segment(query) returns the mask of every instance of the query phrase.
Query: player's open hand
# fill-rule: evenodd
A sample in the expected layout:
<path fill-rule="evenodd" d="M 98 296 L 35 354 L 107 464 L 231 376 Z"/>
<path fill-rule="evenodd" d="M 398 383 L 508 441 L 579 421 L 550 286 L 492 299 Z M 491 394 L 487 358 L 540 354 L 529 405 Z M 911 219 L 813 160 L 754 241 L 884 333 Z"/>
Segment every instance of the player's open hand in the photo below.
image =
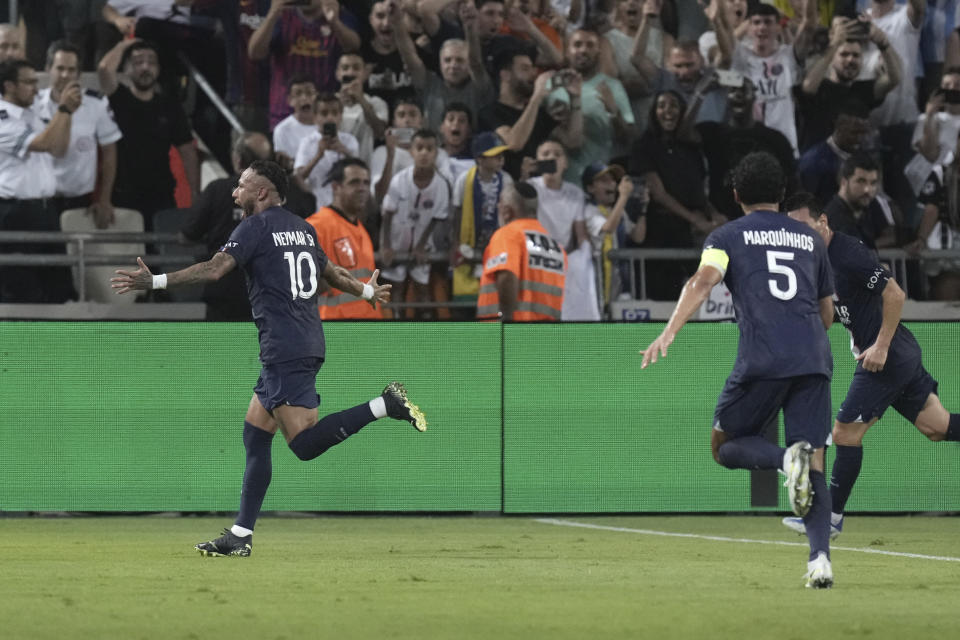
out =
<path fill-rule="evenodd" d="M 380 273 L 379 269 L 375 269 L 371 277 L 367 282 L 374 290 L 374 297 L 369 301 L 374 308 L 376 308 L 377 303 L 385 303 L 390 302 L 392 285 L 388 284 L 378 284 L 377 280 Z"/>
<path fill-rule="evenodd" d="M 639 352 L 643 355 L 641 366 L 643 370 L 650 364 L 657 362 L 659 357 L 666 357 L 668 348 L 672 343 L 675 335 L 664 332 L 659 335 L 646 349 Z"/>
<path fill-rule="evenodd" d="M 139 268 L 137 271 L 116 270 L 117 275 L 111 279 L 111 287 L 116 290 L 116 294 L 123 294 L 131 291 L 144 290 L 151 290 L 153 282 L 153 275 L 143 261 L 138 256 L 137 261 Z"/>
<path fill-rule="evenodd" d="M 877 344 L 873 344 L 868 348 L 857 356 L 856 360 L 860 361 L 862 366 L 866 371 L 873 372 L 877 372 L 883 370 L 888 354 L 888 349 Z"/>

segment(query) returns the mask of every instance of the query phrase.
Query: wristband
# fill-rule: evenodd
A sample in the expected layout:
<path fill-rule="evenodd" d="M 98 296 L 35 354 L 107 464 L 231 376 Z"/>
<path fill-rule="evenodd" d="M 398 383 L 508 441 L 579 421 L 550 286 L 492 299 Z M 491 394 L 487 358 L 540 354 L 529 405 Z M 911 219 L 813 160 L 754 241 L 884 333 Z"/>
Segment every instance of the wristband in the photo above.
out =
<path fill-rule="evenodd" d="M 363 289 L 361 294 L 361 298 L 365 300 L 372 300 L 375 294 L 373 286 L 367 283 L 363 285 Z"/>
<path fill-rule="evenodd" d="M 67 107 L 65 105 L 61 104 L 62 105 L 59 105 L 57 110 L 62 113 L 69 114 L 67 115 L 72 115 L 73 111 L 72 111 Z"/>
<path fill-rule="evenodd" d="M 165 289 L 167 286 L 167 274 L 159 274 L 153 276 L 152 289 Z"/>

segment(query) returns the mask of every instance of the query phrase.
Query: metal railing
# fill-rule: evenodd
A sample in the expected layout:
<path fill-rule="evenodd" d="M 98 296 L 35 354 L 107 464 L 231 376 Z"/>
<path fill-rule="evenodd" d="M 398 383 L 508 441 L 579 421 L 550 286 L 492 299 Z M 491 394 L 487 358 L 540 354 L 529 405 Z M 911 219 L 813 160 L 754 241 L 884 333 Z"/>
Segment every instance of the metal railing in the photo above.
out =
<path fill-rule="evenodd" d="M 194 263 L 194 257 L 185 251 L 191 251 L 198 255 L 206 251 L 206 246 L 197 243 L 181 244 L 176 233 L 95 231 L 85 232 L 25 231 L 0 231 L 0 244 L 58 244 L 71 245 L 74 249 L 66 254 L 32 253 L 0 253 L 0 266 L 57 267 L 73 267 L 78 269 L 77 295 L 80 302 L 86 301 L 86 271 L 88 267 L 127 264 L 132 268 L 136 266 L 136 259 L 140 257 L 151 266 L 187 265 Z M 96 244 L 141 243 L 155 247 L 172 246 L 177 248 L 178 253 L 155 253 L 133 254 L 96 252 Z M 434 302 L 391 302 L 388 306 L 395 308 L 464 308 L 476 306 L 474 302 L 456 301 L 451 300 Z M 432 263 L 448 263 L 449 255 L 443 251 L 427 254 L 428 261 Z M 394 259 L 395 264 L 415 259 L 414 254 L 397 252 Z M 374 257 L 379 263 L 379 252 Z"/>
<path fill-rule="evenodd" d="M 702 251 L 695 249 L 645 249 L 634 248 L 632 249 L 613 249 L 608 254 L 608 258 L 617 263 L 628 262 L 630 266 L 629 271 L 630 293 L 637 299 L 646 299 L 646 260 L 699 260 Z M 878 253 L 880 260 L 888 264 L 895 278 L 908 297 L 910 296 L 907 273 L 907 261 L 917 261 L 922 271 L 924 261 L 957 260 L 960 264 L 960 250 L 923 250 L 916 254 L 912 254 L 902 249 L 880 249 Z"/>

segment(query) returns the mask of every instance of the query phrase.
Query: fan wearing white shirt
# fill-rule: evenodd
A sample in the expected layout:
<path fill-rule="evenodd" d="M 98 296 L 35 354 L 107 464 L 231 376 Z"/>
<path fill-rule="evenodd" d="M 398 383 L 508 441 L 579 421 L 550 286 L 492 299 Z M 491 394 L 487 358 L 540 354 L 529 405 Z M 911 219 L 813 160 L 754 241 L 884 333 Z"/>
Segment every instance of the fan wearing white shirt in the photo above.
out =
<path fill-rule="evenodd" d="M 98 92 L 87 90 L 78 109 L 73 113 L 69 144 L 66 155 L 52 159 L 56 184 L 57 206 L 59 211 L 76 208 L 88 209 L 93 214 L 96 227 L 104 230 L 114 222 L 113 206 L 111 200 L 117 165 L 116 143 L 122 135 L 110 109 L 108 100 Z M 66 87 L 79 79 L 80 51 L 74 45 L 58 40 L 48 48 L 47 68 L 52 84 L 39 92 L 35 107 L 40 118 L 47 122 L 52 120 L 59 107 Z M 99 198 L 95 203 L 92 196 L 99 176 L 100 183 Z M 98 148 L 102 159 L 98 165 Z"/>
<path fill-rule="evenodd" d="M 388 106 L 382 98 L 365 94 L 363 87 L 369 74 L 365 66 L 363 57 L 355 53 L 343 53 L 339 59 L 335 74 L 341 88 L 338 94 L 344 106 L 342 121 L 342 128 L 356 137 L 359 144 L 359 158 L 369 164 L 374 148 L 374 140 L 382 138 L 386 127 L 389 114 Z"/>
<path fill-rule="evenodd" d="M 294 168 L 294 161 L 301 141 L 316 131 L 316 111 L 317 89 L 315 80 L 307 73 L 296 73 L 291 75 L 288 81 L 287 102 L 293 112 L 277 124 L 273 131 L 273 144 L 276 160 L 285 170 L 290 171 Z"/>
<path fill-rule="evenodd" d="M 568 163 L 564 148 L 558 141 L 546 140 L 537 149 L 537 161 L 555 161 L 557 170 L 527 181 L 538 191 L 538 219 L 553 239 L 568 251 L 568 267 L 565 280 L 561 320 L 601 320 L 597 297 L 595 268 L 592 259 L 592 251 L 585 221 L 586 199 L 584 192 L 574 184 L 563 180 Z"/>
<path fill-rule="evenodd" d="M 381 205 L 394 175 L 413 164 L 412 159 L 408 151 L 412 142 L 412 133 L 423 127 L 423 115 L 419 104 L 409 97 L 401 97 L 395 102 L 391 127 L 387 129 L 384 136 L 385 144 L 375 149 L 370 161 L 371 186 L 376 203 Z"/>
<path fill-rule="evenodd" d="M 301 188 L 314 194 L 317 208 L 328 207 L 333 200 L 332 188 L 327 180 L 327 174 L 337 161 L 346 157 L 356 157 L 359 150 L 358 142 L 353 135 L 339 130 L 342 111 L 342 103 L 334 94 L 320 94 L 316 104 L 316 129 L 300 143 L 294 163 L 294 177 Z"/>
<path fill-rule="evenodd" d="M 429 283 L 431 267 L 426 255 L 435 248 L 432 241 L 436 227 L 448 220 L 451 197 L 451 184 L 436 167 L 437 155 L 437 135 L 430 130 L 420 129 L 414 135 L 409 149 L 414 163 L 393 177 L 382 207 L 383 215 L 381 261 L 383 265 L 382 278 L 393 285 L 394 300 L 404 301 L 408 276 L 412 282 L 416 302 L 429 302 Z M 413 253 L 414 259 L 395 263 L 396 253 Z"/>

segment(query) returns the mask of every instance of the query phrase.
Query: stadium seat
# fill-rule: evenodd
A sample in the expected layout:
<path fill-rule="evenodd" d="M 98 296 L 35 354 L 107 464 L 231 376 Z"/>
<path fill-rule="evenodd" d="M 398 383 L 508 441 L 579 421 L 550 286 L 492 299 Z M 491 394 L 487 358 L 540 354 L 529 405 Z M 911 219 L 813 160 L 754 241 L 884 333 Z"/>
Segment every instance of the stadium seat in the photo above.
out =
<path fill-rule="evenodd" d="M 191 209 L 166 209 L 155 212 L 153 216 L 153 228 L 156 233 L 178 233 L 186 223 L 191 213 Z M 183 263 L 165 264 L 162 269 L 163 272 L 169 272 L 181 269 L 196 263 L 196 254 L 201 248 L 197 245 L 167 244 L 157 244 L 157 251 L 159 255 L 170 255 L 183 256 Z M 193 285 L 186 287 L 180 287 L 168 290 L 167 294 L 170 300 L 176 302 L 202 302 L 203 285 Z"/>
<path fill-rule="evenodd" d="M 121 208 L 114 209 L 115 221 L 107 230 L 97 230 L 92 215 L 88 214 L 85 208 L 63 210 L 60 219 L 60 227 L 63 232 L 89 232 L 102 231 L 125 232 L 144 232 L 143 216 L 138 211 Z M 87 266 L 85 275 L 86 301 L 122 304 L 130 304 L 135 302 L 138 296 L 132 295 L 118 296 L 111 287 L 110 280 L 116 269 L 134 267 L 133 262 L 107 266 Z M 87 242 L 84 251 L 87 255 L 145 255 L 145 247 L 143 243 L 99 243 Z M 75 289 L 80 290 L 79 268 L 72 268 Z M 77 253 L 77 244 L 67 243 L 67 253 L 73 255 Z"/>

